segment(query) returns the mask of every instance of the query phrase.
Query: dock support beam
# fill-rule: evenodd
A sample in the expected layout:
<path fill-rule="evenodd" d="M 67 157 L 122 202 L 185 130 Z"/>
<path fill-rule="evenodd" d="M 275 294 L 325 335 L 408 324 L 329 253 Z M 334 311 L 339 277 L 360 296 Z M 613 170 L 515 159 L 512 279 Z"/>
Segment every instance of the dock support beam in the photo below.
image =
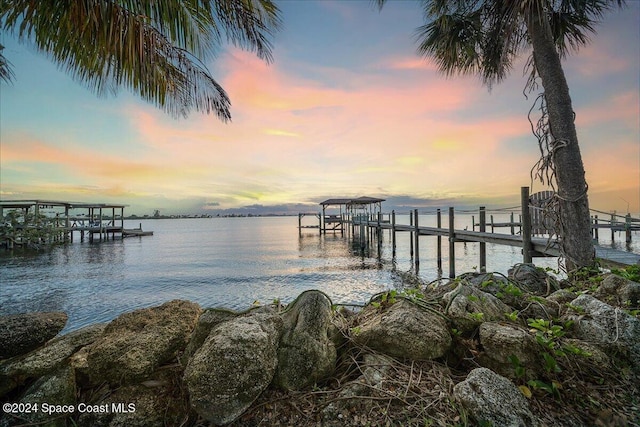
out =
<path fill-rule="evenodd" d="M 438 276 L 441 276 L 442 272 L 442 238 L 439 234 L 437 237 L 437 262 Z M 441 211 L 438 207 L 437 212 L 437 227 L 439 230 L 442 226 L 441 219 Z"/>
<path fill-rule="evenodd" d="M 522 236 L 523 244 L 522 242 L 523 263 L 532 263 L 531 227 L 531 216 L 529 206 L 529 187 L 521 187 L 521 198 L 522 220 L 521 222 L 522 226 Z"/>
<path fill-rule="evenodd" d="M 449 207 L 449 278 L 455 278 L 455 232 L 454 209 L 453 207 Z"/>
<path fill-rule="evenodd" d="M 480 272 L 486 272 L 486 242 L 480 242 L 479 255 Z M 486 211 L 484 206 L 479 208 L 479 213 L 480 221 L 479 228 L 480 226 L 479 232 L 486 232 Z"/>
<path fill-rule="evenodd" d="M 395 259 L 396 255 L 396 225 L 395 210 L 392 210 L 391 216 L 392 234 L 392 258 Z"/>
<path fill-rule="evenodd" d="M 414 213 L 415 239 L 415 266 L 416 274 L 419 270 L 419 266 L 420 262 L 419 257 L 419 226 L 418 213 L 418 209 L 414 209 Z"/>
<path fill-rule="evenodd" d="M 409 244 L 410 252 L 410 256 L 412 263 L 414 259 L 414 249 L 413 236 L 413 232 L 410 231 L 409 233 L 410 239 L 410 246 Z M 410 225 L 412 228 L 413 224 L 413 215 L 411 211 L 409 211 L 409 215 Z"/>

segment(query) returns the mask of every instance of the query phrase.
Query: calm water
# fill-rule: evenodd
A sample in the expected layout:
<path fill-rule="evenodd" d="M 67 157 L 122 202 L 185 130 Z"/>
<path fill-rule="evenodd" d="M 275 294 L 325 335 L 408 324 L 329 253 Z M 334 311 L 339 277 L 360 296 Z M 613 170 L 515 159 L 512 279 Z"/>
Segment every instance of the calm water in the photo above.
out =
<path fill-rule="evenodd" d="M 306 289 L 320 289 L 329 295 L 335 303 L 364 303 L 372 295 L 385 289 L 402 287 L 405 273 L 414 274 L 409 253 L 409 234 L 398 232 L 396 260 L 392 259 L 390 232 L 385 232 L 380 255 L 375 247 L 363 253 L 359 244 L 337 234 L 319 235 L 317 230 L 304 230 L 301 237 L 297 231 L 297 217 L 265 217 L 261 218 L 221 218 L 142 221 L 142 229 L 155 231 L 153 236 L 96 243 L 80 242 L 77 233 L 74 243 L 38 253 L 8 252 L 0 253 L 0 315 L 30 311 L 65 311 L 68 315 L 67 332 L 91 323 L 108 321 L 126 311 L 160 304 L 176 298 L 194 301 L 205 307 L 247 308 L 255 301 L 266 304 L 277 298 L 286 304 Z M 505 273 L 510 266 L 521 261 L 521 249 L 487 244 L 487 270 Z M 419 279 L 429 282 L 438 278 L 435 237 L 421 237 Z M 478 264 L 478 244 L 456 243 L 456 272 L 473 271 Z M 448 276 L 448 245 L 443 238 L 443 272 Z M 535 259 L 536 264 L 558 268 L 556 259 Z M 470 217 L 456 217 L 456 228 L 470 227 Z M 435 226 L 435 216 L 420 217 L 420 225 Z M 630 251 L 640 251 L 637 233 Z M 397 223 L 408 223 L 408 216 L 398 216 Z M 138 227 L 137 222 L 125 222 L 125 227 Z M 624 236 L 616 236 L 617 241 L 624 240 Z M 305 218 L 305 225 L 313 221 Z M 495 231 L 508 232 L 508 228 Z"/>

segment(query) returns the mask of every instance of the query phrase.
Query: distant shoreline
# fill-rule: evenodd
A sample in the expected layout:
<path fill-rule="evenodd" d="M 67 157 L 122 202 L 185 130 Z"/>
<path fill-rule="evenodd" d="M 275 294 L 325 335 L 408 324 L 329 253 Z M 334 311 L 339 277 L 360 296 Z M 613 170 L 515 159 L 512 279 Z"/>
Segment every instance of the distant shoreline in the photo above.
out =
<path fill-rule="evenodd" d="M 219 218 L 241 218 L 264 217 L 290 217 L 298 215 L 296 214 L 286 214 L 220 214 L 212 215 L 208 214 L 194 215 L 183 214 L 177 215 L 166 215 L 152 216 L 146 215 L 142 216 L 132 215 L 124 217 L 124 220 L 146 220 L 169 219 L 186 219 Z"/>

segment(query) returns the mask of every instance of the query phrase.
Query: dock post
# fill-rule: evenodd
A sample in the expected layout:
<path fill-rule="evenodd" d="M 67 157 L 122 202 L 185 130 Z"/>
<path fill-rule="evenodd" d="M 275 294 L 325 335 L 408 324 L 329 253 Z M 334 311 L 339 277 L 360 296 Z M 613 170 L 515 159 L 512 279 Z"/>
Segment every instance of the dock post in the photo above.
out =
<path fill-rule="evenodd" d="M 419 226 L 418 213 L 418 209 L 415 209 L 414 212 L 415 220 L 414 218 L 415 234 L 415 265 L 416 273 L 418 272 L 419 268 L 420 261 L 419 258 Z"/>
<path fill-rule="evenodd" d="M 614 214 L 611 214 L 610 228 L 611 230 L 611 242 L 614 242 L 615 240 L 615 233 L 614 226 L 616 222 L 615 216 L 615 212 Z"/>
<path fill-rule="evenodd" d="M 410 250 L 410 257 L 412 262 L 413 262 L 414 254 L 413 232 L 414 231 L 410 231 L 409 233 L 410 239 L 410 246 L 409 244 Z M 409 211 L 410 227 L 413 227 L 413 215 L 411 211 Z"/>
<path fill-rule="evenodd" d="M 625 217 L 625 229 L 626 239 L 626 243 L 631 243 L 631 216 L 629 212 Z"/>
<path fill-rule="evenodd" d="M 486 242 L 480 242 L 480 250 L 479 254 L 480 272 L 486 272 Z M 479 232 L 486 232 L 486 214 L 485 207 L 483 206 L 479 208 L 480 227 Z"/>
<path fill-rule="evenodd" d="M 475 216 L 473 214 L 472 217 L 472 231 L 475 231 L 476 224 L 475 220 Z"/>
<path fill-rule="evenodd" d="M 515 234 L 514 225 L 514 214 L 515 213 L 511 212 L 510 217 L 510 227 L 511 235 L 513 235 Z"/>
<path fill-rule="evenodd" d="M 392 234 L 392 258 L 394 258 L 395 260 L 396 254 L 396 227 L 395 229 L 396 223 L 395 214 L 395 210 L 392 210 L 391 216 Z"/>
<path fill-rule="evenodd" d="M 381 227 L 382 213 L 378 211 L 377 230 L 377 252 L 379 261 L 381 259 L 382 241 L 382 231 Z"/>
<path fill-rule="evenodd" d="M 449 206 L 449 278 L 455 278 L 455 237 L 454 214 L 454 208 Z"/>
<path fill-rule="evenodd" d="M 594 230 L 595 240 L 598 241 L 599 237 L 598 219 L 598 215 L 595 215 L 594 218 Z"/>
<path fill-rule="evenodd" d="M 532 263 L 531 238 L 531 218 L 529 206 L 529 187 L 521 187 L 521 199 L 522 219 L 521 223 L 522 225 L 522 241 L 523 263 Z"/>
<path fill-rule="evenodd" d="M 438 233 L 437 240 L 437 262 L 438 276 L 441 276 L 442 270 L 442 236 Z M 441 209 L 437 208 L 437 227 L 439 230 L 442 226 L 441 221 Z"/>
<path fill-rule="evenodd" d="M 302 215 L 300 212 L 298 215 L 298 221 L 299 237 L 303 236 L 302 235 L 302 231 L 301 222 Z"/>
<path fill-rule="evenodd" d="M 494 233 L 494 219 L 493 215 L 490 215 L 491 225 L 491 233 Z M 485 220 L 486 222 L 486 219 Z"/>

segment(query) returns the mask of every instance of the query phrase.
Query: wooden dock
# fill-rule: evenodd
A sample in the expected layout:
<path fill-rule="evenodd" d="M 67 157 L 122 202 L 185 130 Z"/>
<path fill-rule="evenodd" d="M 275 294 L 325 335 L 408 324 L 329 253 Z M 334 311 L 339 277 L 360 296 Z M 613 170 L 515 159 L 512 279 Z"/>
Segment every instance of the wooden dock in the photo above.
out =
<path fill-rule="evenodd" d="M 137 229 L 124 229 L 124 209 L 127 205 L 94 203 L 80 203 L 44 200 L 0 200 L 0 217 L 3 222 L 0 231 L 0 245 L 10 249 L 16 246 L 26 246 L 37 247 L 56 243 L 73 242 L 74 234 L 78 233 L 81 241 L 87 238 L 90 242 L 112 240 L 129 236 L 144 236 L 153 235 L 152 231 L 142 231 L 141 227 Z"/>
<path fill-rule="evenodd" d="M 531 263 L 534 257 L 561 257 L 559 243 L 547 236 L 532 235 L 532 231 L 540 232 L 546 230 L 543 220 L 537 220 L 532 224 L 532 210 L 539 206 L 532 206 L 528 187 L 522 187 L 521 192 L 521 210 L 519 223 L 514 222 L 512 213 L 510 222 L 496 223 L 491 217 L 491 223 L 486 222 L 486 212 L 484 207 L 480 207 L 478 224 L 472 217 L 473 230 L 455 228 L 455 212 L 453 207 L 448 210 L 448 226 L 442 226 L 442 211 L 437 209 L 437 227 L 419 226 L 419 217 L 417 209 L 410 213 L 410 224 L 397 224 L 394 211 L 385 219 L 379 208 L 377 212 L 358 213 L 347 209 L 346 214 L 331 217 L 327 225 L 323 225 L 322 220 L 318 227 L 321 233 L 328 231 L 347 231 L 364 245 L 376 239 L 380 253 L 382 231 L 388 229 L 391 233 L 393 258 L 396 256 L 396 233 L 407 233 L 411 234 L 410 255 L 417 271 L 420 263 L 419 254 L 419 236 L 435 236 L 437 240 L 437 256 L 438 270 L 442 271 L 442 238 L 446 239 L 449 246 L 449 278 L 455 277 L 455 242 L 474 242 L 480 244 L 479 259 L 480 271 L 486 271 L 486 244 L 503 245 L 522 248 L 523 263 Z M 603 266 L 618 267 L 640 264 L 640 254 L 595 245 L 596 257 Z M 627 215 L 624 222 L 615 220 L 614 216 L 609 223 L 611 231 L 626 231 L 627 242 L 631 242 L 631 232 L 640 229 L 636 224 L 640 220 L 636 220 Z M 495 227 L 510 227 L 511 234 L 495 233 Z M 345 199 L 331 199 L 323 203 L 350 203 Z M 603 224 L 596 221 L 594 231 L 603 228 Z M 339 229 L 331 225 L 336 223 L 340 224 Z M 323 204 L 323 218 L 329 217 L 324 213 Z M 489 226 L 492 231 L 486 231 Z"/>

